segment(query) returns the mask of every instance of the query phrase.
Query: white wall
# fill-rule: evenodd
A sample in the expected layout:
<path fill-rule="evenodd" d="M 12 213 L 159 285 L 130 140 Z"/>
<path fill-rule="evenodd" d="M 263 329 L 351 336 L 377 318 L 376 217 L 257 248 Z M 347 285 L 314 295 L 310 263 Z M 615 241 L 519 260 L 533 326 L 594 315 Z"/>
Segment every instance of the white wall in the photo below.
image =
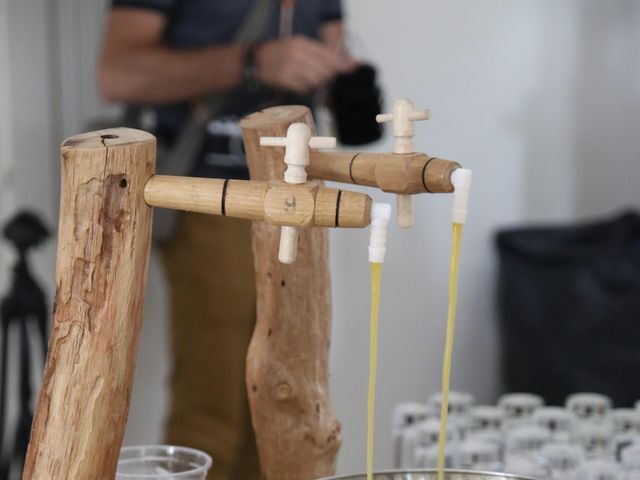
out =
<path fill-rule="evenodd" d="M 56 77 L 52 73 L 52 63 L 48 47 L 50 43 L 49 2 L 45 0 L 24 2 L 0 0 L 0 205 L 0 225 L 16 212 L 16 208 L 27 209 L 39 214 L 47 225 L 53 229 L 57 224 L 54 194 L 57 177 L 55 164 L 56 152 L 53 93 L 51 82 Z M 55 260 L 55 242 L 51 242 L 35 251 L 32 258 L 34 274 L 46 289 L 47 297 L 51 302 L 55 287 L 53 272 Z M 4 293 L 10 278 L 9 269 L 14 260 L 7 247 L 3 245 L 0 250 L 0 298 Z M 20 360 L 15 345 L 17 329 L 10 330 L 9 365 L 17 365 Z M 8 403 L 8 427 L 5 431 L 5 442 L 15 426 L 12 421 L 18 409 L 13 396 Z M 17 372 L 13 369 L 8 377 L 8 392 L 15 394 L 17 386 Z M 39 377 L 38 372 L 34 372 L 34 377 Z"/>
<path fill-rule="evenodd" d="M 8 0 L 0 0 L 0 112 L 3 112 L 0 116 L 0 225 L 4 224 L 14 207 L 15 199 L 15 193 L 13 187 L 14 167 L 12 149 L 12 124 L 10 116 L 11 110 L 10 59 L 10 53 L 8 29 Z M 8 270 L 10 263 L 9 250 L 4 244 L 0 242 L 0 293 L 6 288 L 8 280 Z"/>
<path fill-rule="evenodd" d="M 613 211 L 623 205 L 640 206 L 640 134 L 640 4 L 631 0 L 533 0 L 476 2 L 472 0 L 401 0 L 395 1 L 345 0 L 354 49 L 379 65 L 388 100 L 406 96 L 433 112 L 432 120 L 418 124 L 416 144 L 421 151 L 459 161 L 475 171 L 469 224 L 465 229 L 460 277 L 460 301 L 452 386 L 473 392 L 481 403 L 494 401 L 500 387 L 497 370 L 497 341 L 492 302 L 494 267 L 492 233 L 501 226 L 528 221 L 560 221 Z M 61 0 L 52 14 L 46 0 L 32 2 L 10 1 L 12 138 L 20 203 L 40 208 L 52 222 L 57 206 L 57 150 L 62 134 L 70 135 L 101 108 L 94 95 L 94 62 L 101 2 L 90 8 L 78 0 Z M 446 305 L 446 279 L 449 249 L 449 197 L 423 195 L 415 200 L 416 226 L 407 232 L 393 227 L 383 278 L 377 420 L 376 466 L 390 466 L 389 413 L 394 402 L 411 399 L 423 400 L 438 387 Z M 364 463 L 368 345 L 369 286 L 365 231 L 332 232 L 331 261 L 333 276 L 334 328 L 331 363 L 334 405 L 343 423 L 344 444 L 339 461 L 340 472 L 362 470 Z M 127 437 L 127 443 L 155 442 L 161 439 L 161 417 L 166 405 L 165 295 L 160 269 L 153 265 Z M 53 255 L 51 250 L 38 254 L 52 296 Z M 389 137 L 374 148 L 391 150 Z M 65 69 L 57 71 L 50 59 L 57 57 Z M 0 72 L 0 89 L 3 85 L 6 72 Z M 394 199 L 377 193 L 375 199 Z"/>
<path fill-rule="evenodd" d="M 7 149 L 1 152 L 6 156 L 3 160 L 10 168 L 7 182 L 11 182 L 13 207 L 25 208 L 40 214 L 51 229 L 57 227 L 57 163 L 59 143 L 56 137 L 57 132 L 55 102 L 51 99 L 56 98 L 54 67 L 49 48 L 51 33 L 49 18 L 51 13 L 49 1 L 43 0 L 25 2 L 8 1 L 6 15 L 7 30 L 2 34 L 9 47 L 8 61 L 6 74 L 8 80 L 4 94 L 8 94 L 4 120 L 11 135 Z M 53 292 L 54 243 L 54 239 L 44 247 L 35 252 L 33 262 L 36 272 L 48 288 L 50 300 Z"/>
<path fill-rule="evenodd" d="M 346 0 L 353 46 L 380 67 L 389 103 L 402 96 L 432 110 L 432 119 L 417 126 L 416 146 L 423 152 L 457 160 L 474 170 L 471 210 L 463 238 L 459 306 L 454 358 L 453 388 L 471 391 L 480 402 L 494 402 L 499 391 L 497 339 L 493 304 L 494 270 L 492 234 L 500 226 L 531 221 L 562 221 L 614 211 L 624 205 L 640 206 L 640 3 L 631 1 L 537 1 L 407 0 L 395 1 Z M 449 198 L 424 195 L 415 200 L 416 224 L 411 231 L 391 231 L 388 259 L 383 270 L 375 465 L 381 468 L 391 465 L 389 415 L 394 402 L 413 399 L 424 401 L 439 385 L 446 305 L 447 268 L 450 243 Z M 366 392 L 368 345 L 368 268 L 366 261 L 367 232 L 333 232 L 332 239 L 334 330 L 332 349 L 332 390 L 335 408 L 343 422 L 344 443 L 338 469 L 344 473 L 362 470 L 365 464 Z M 391 150 L 390 137 L 375 149 Z"/>

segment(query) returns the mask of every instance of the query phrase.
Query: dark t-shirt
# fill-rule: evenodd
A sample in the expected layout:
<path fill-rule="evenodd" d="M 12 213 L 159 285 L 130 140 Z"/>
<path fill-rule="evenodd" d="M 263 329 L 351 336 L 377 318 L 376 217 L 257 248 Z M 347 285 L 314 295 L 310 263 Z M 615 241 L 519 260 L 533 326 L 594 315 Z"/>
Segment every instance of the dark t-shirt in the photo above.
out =
<path fill-rule="evenodd" d="M 113 0 L 111 5 L 155 10 L 166 14 L 168 22 L 164 37 L 167 46 L 174 48 L 194 48 L 231 43 L 253 5 L 255 0 Z M 340 0 L 298 0 L 295 4 L 293 24 L 293 33 L 317 39 L 319 27 L 325 22 L 342 18 L 342 13 Z M 223 98 L 216 109 L 218 116 L 239 116 L 264 107 L 273 101 L 275 93 L 267 89 L 256 92 L 250 92 L 240 87 L 224 93 Z M 184 105 L 162 106 L 157 109 L 157 117 L 159 133 L 176 133 L 184 121 L 189 109 Z M 266 40 L 277 38 L 278 34 L 280 2 L 276 0 L 271 0 L 270 10 L 261 39 Z M 304 98 L 286 98 L 287 103 L 307 103 Z"/>

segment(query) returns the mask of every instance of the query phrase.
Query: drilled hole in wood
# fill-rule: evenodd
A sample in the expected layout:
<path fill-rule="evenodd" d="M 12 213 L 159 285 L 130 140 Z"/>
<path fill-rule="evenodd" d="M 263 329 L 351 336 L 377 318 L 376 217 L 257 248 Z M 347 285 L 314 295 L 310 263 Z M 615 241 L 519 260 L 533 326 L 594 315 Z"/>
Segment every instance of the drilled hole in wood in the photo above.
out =
<path fill-rule="evenodd" d="M 101 135 L 101 137 L 103 140 L 110 139 L 115 139 L 119 138 L 118 135 L 110 134 L 104 134 L 106 135 Z"/>
<path fill-rule="evenodd" d="M 124 178 L 122 179 L 121 179 L 119 183 L 119 187 L 123 189 L 127 187 L 128 185 L 128 183 L 126 179 Z"/>

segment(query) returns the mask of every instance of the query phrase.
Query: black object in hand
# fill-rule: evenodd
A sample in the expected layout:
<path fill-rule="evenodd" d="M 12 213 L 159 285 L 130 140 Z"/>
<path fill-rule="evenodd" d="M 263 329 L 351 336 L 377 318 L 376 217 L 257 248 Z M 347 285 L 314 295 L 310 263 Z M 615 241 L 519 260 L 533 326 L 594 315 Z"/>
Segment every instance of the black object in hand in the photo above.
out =
<path fill-rule="evenodd" d="M 331 94 L 332 106 L 338 139 L 342 144 L 351 145 L 361 145 L 374 142 L 382 137 L 382 126 L 377 123 L 375 118 L 377 114 L 381 113 L 382 103 L 381 91 L 376 82 L 376 70 L 372 65 L 363 64 L 350 73 L 338 76 L 334 82 Z"/>

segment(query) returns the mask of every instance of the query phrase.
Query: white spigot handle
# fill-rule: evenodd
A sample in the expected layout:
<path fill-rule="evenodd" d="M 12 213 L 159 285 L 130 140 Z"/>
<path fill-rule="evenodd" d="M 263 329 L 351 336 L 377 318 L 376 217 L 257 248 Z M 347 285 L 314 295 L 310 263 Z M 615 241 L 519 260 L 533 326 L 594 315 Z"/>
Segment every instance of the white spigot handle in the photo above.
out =
<path fill-rule="evenodd" d="M 260 140 L 260 145 L 263 146 L 282 147 L 286 147 L 287 145 L 287 138 L 285 137 L 261 137 Z"/>
<path fill-rule="evenodd" d="M 314 149 L 323 148 L 335 148 L 337 144 L 337 141 L 335 137 L 328 137 L 314 136 L 309 138 L 309 147 Z M 287 137 L 260 137 L 260 145 L 262 146 L 287 147 Z"/>
<path fill-rule="evenodd" d="M 472 177 L 472 170 L 461 168 L 456 168 L 451 174 L 450 179 L 454 188 L 453 197 L 453 202 L 451 218 L 453 223 L 464 224 L 466 220 Z"/>
<path fill-rule="evenodd" d="M 306 167 L 309 163 L 309 154 L 310 148 L 333 148 L 337 145 L 335 137 L 327 137 L 311 136 L 311 130 L 309 126 L 303 123 L 293 123 L 288 128 L 286 137 L 260 137 L 261 146 L 285 147 L 284 161 L 287 166 L 284 175 L 285 182 L 291 184 L 304 184 L 307 180 Z M 297 255 L 298 237 L 299 233 L 297 227 L 287 226 L 281 227 L 281 233 L 278 258 L 282 263 L 289 264 L 294 263 Z"/>
<path fill-rule="evenodd" d="M 412 196 L 408 194 L 396 194 L 396 206 L 397 222 L 399 227 L 406 228 L 410 228 L 413 224 L 413 219 Z"/>
<path fill-rule="evenodd" d="M 368 250 L 369 254 L 369 262 L 374 263 L 383 263 L 385 259 L 387 230 L 391 215 L 391 206 L 386 203 L 373 203 L 371 210 L 371 220 L 370 241 Z"/>
<path fill-rule="evenodd" d="M 329 137 L 315 136 L 310 138 L 309 143 L 309 147 L 314 149 L 325 148 L 335 148 L 337 144 L 337 141 L 335 137 Z"/>
<path fill-rule="evenodd" d="M 427 120 L 430 118 L 430 111 L 426 109 L 416 109 L 411 101 L 407 99 L 399 99 L 394 102 L 392 113 L 386 113 L 377 115 L 375 120 L 379 123 L 388 122 L 393 122 L 394 148 L 394 153 L 400 154 L 415 153 L 415 148 L 413 138 L 415 134 L 414 121 Z M 407 228 L 413 226 L 412 200 L 412 196 L 399 194 L 396 196 L 397 202 L 397 220 L 400 227 Z"/>
<path fill-rule="evenodd" d="M 416 109 L 411 101 L 407 99 L 400 99 L 395 101 L 391 113 L 380 114 L 376 116 L 377 123 L 393 122 L 393 134 L 395 138 L 395 142 L 394 153 L 414 153 L 414 148 L 412 139 L 415 134 L 414 121 L 425 120 L 430 118 L 430 111 L 426 109 Z"/>
<path fill-rule="evenodd" d="M 297 228 L 292 226 L 283 226 L 281 229 L 278 257 L 279 261 L 284 264 L 291 264 L 295 262 L 297 255 L 297 250 L 299 233 Z"/>
<path fill-rule="evenodd" d="M 376 122 L 379 123 L 384 123 L 389 122 L 393 120 L 393 114 L 389 113 L 386 113 L 382 114 L 377 114 L 376 117 Z"/>

